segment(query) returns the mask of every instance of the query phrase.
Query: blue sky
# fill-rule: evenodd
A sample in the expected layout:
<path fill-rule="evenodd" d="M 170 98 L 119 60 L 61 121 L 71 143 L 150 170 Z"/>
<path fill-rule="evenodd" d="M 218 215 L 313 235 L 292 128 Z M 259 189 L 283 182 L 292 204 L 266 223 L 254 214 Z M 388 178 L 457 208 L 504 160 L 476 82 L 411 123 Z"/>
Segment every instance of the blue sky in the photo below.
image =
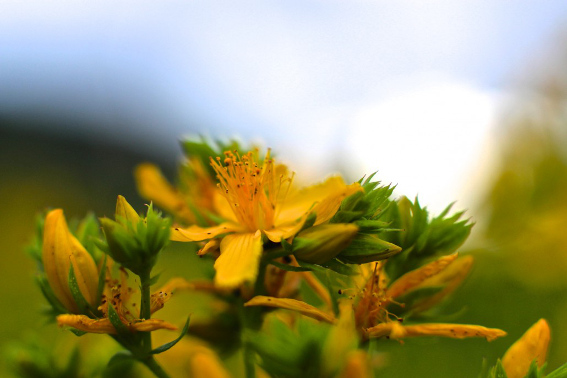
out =
<path fill-rule="evenodd" d="M 128 144 L 151 144 L 175 152 L 180 134 L 202 132 L 212 135 L 259 138 L 276 149 L 294 165 L 307 160 L 318 169 L 334 164 L 355 165 L 354 174 L 378 170 L 385 181 L 399 182 L 401 193 L 424 196 L 436 209 L 460 196 L 465 178 L 476 176 L 500 105 L 510 88 L 565 29 L 566 1 L 479 0 L 475 1 L 262 1 L 106 2 L 25 2 L 7 1 L 0 3 L 0 114 L 24 114 L 33 107 L 50 116 L 66 119 L 87 119 L 97 127 L 65 130 L 92 138 L 111 138 Z"/>

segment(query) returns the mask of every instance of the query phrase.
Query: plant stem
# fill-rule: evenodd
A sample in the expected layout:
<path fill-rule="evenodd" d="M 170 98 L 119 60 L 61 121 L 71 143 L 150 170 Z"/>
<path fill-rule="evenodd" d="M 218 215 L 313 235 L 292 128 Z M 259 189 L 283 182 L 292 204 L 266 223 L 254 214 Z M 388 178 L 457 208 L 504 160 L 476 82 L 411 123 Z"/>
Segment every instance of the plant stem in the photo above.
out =
<path fill-rule="evenodd" d="M 140 319 L 150 319 L 151 315 L 150 286 L 150 269 L 147 270 L 140 273 L 141 289 L 141 296 L 140 315 Z M 151 332 L 143 332 L 142 344 L 144 352 L 148 353 L 152 350 L 151 341 Z"/>
<path fill-rule="evenodd" d="M 155 360 L 153 356 L 149 356 L 149 357 L 140 361 L 142 362 L 159 378 L 169 378 L 169 376 L 163 369 Z"/>

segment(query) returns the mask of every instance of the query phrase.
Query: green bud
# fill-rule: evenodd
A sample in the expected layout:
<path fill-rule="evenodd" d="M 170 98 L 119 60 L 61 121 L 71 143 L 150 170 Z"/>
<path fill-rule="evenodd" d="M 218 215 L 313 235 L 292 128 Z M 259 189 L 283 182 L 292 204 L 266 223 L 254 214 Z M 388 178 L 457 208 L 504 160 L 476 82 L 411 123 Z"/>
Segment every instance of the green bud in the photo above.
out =
<path fill-rule="evenodd" d="M 337 256 L 343 262 L 355 264 L 361 264 L 386 259 L 400 252 L 401 248 L 394 244 L 382 240 L 375 236 L 369 235 L 358 235 L 350 244 L 348 247 Z"/>
<path fill-rule="evenodd" d="M 116 208 L 116 221 L 105 218 L 100 219 L 106 238 L 108 248 L 106 248 L 108 253 L 114 260 L 137 274 L 151 270 L 156 261 L 158 253 L 166 246 L 169 241 L 170 227 L 170 220 L 167 218 L 162 218 L 160 213 L 156 212 L 150 204 L 146 218 L 140 218 L 134 210 L 126 201 L 123 196 L 119 196 Z"/>
<path fill-rule="evenodd" d="M 330 260 L 336 256 L 348 246 L 357 234 L 359 229 L 356 225 L 339 223 L 337 224 L 325 224 L 311 227 L 299 233 L 293 241 L 293 254 L 300 260 L 310 263 L 321 264 Z"/>

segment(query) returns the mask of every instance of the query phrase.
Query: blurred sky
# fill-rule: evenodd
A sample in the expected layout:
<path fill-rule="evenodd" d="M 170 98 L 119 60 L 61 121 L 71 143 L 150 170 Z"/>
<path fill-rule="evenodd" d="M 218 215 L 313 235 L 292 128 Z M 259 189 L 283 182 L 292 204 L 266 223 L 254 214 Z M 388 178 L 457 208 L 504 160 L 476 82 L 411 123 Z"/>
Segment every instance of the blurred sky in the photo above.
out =
<path fill-rule="evenodd" d="M 273 148 L 305 177 L 318 176 L 312 171 L 302 172 L 309 165 L 319 168 L 338 166 L 350 170 L 355 177 L 378 170 L 380 179 L 398 184 L 399 192 L 413 197 L 419 190 L 421 200 L 438 212 L 444 205 L 465 195 L 463 191 L 482 179 L 490 149 L 486 146 L 512 82 L 563 29 L 567 14 L 567 1 L 478 0 L 474 1 L 228 1 L 92 2 L 12 1 L 0 1 L 0 115 L 35 116 L 64 120 L 54 131 L 100 140 L 114 139 L 129 145 L 160 150 L 167 154 L 179 153 L 177 142 L 181 134 L 201 132 L 213 136 L 239 136 L 244 139 L 258 138 Z"/>

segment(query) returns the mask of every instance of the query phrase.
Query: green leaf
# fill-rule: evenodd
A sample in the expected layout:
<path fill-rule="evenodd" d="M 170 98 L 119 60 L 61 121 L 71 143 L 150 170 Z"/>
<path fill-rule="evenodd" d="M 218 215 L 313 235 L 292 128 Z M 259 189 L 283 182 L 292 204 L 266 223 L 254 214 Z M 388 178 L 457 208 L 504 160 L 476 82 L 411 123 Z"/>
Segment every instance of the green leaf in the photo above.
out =
<path fill-rule="evenodd" d="M 86 334 L 87 332 L 71 328 L 69 328 L 69 332 L 70 331 L 77 336 L 80 337 Z"/>
<path fill-rule="evenodd" d="M 355 264 L 360 264 L 382 260 L 390 257 L 400 252 L 401 248 L 396 245 L 372 235 L 359 235 L 351 242 L 349 246 L 338 255 L 338 258 L 345 262 Z"/>
<path fill-rule="evenodd" d="M 342 275 L 349 276 L 357 275 L 359 272 L 350 266 L 336 259 L 333 259 L 328 261 L 323 264 L 313 264 L 298 260 L 299 265 L 303 267 L 308 268 L 314 271 L 318 271 L 324 273 L 328 270 L 331 270 Z"/>
<path fill-rule="evenodd" d="M 546 378 L 567 378 L 567 363 L 565 363 L 565 364 L 553 371 L 546 375 Z"/>
<path fill-rule="evenodd" d="M 507 375 L 502 365 L 502 363 L 500 359 L 497 362 L 496 366 L 494 366 L 491 370 L 489 374 L 489 378 L 507 378 Z"/>
<path fill-rule="evenodd" d="M 36 281 L 40 288 L 42 293 L 49 303 L 55 313 L 55 315 L 68 313 L 68 310 L 64 306 L 57 298 L 53 292 L 44 274 L 39 274 L 41 275 L 36 276 Z"/>
<path fill-rule="evenodd" d="M 312 269 L 307 267 L 298 267 L 285 264 L 274 261 L 272 260 L 268 262 L 268 263 L 275 266 L 280 269 L 287 271 L 295 272 L 299 272 L 312 271 Z"/>
<path fill-rule="evenodd" d="M 88 311 L 91 307 L 89 303 L 87 302 L 79 288 L 77 280 L 74 271 L 73 264 L 70 264 L 70 268 L 68 276 L 68 284 L 73 298 L 78 307 L 81 314 L 87 315 L 89 311 Z"/>
<path fill-rule="evenodd" d="M 149 285 L 151 286 L 155 285 L 158 281 L 161 275 L 161 272 L 154 275 L 154 276 L 150 278 Z"/>
<path fill-rule="evenodd" d="M 135 361 L 135 358 L 130 351 L 125 350 L 121 350 L 121 351 L 116 352 L 110 359 L 107 365 L 107 367 L 113 367 L 114 365 L 121 364 L 125 362 L 131 362 Z"/>
<path fill-rule="evenodd" d="M 115 309 L 111 303 L 108 303 L 108 316 L 111 323 L 113 325 L 117 332 L 119 336 L 131 335 L 131 333 L 129 329 L 121 320 Z"/>
<path fill-rule="evenodd" d="M 176 344 L 184 337 L 188 330 L 190 319 L 190 317 L 188 317 L 184 326 L 179 336 L 179 337 L 172 341 L 162 345 L 154 349 L 149 353 L 151 354 L 158 354 L 166 351 L 172 347 Z"/>
<path fill-rule="evenodd" d="M 95 303 L 100 304 L 102 299 L 102 296 L 104 289 L 106 281 L 106 275 L 107 259 L 107 255 L 105 255 L 103 260 L 99 274 L 98 280 L 97 293 L 97 298 Z"/>

